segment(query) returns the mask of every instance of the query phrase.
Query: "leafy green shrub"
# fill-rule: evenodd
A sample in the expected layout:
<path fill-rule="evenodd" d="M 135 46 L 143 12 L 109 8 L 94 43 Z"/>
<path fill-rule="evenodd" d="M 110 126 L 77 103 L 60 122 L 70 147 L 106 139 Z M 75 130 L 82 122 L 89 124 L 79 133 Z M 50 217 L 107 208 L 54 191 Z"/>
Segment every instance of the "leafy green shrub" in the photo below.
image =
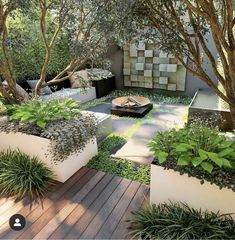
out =
<path fill-rule="evenodd" d="M 129 221 L 131 224 L 131 229 L 130 233 L 133 237 L 133 239 L 235 239 L 235 223 L 229 215 L 220 215 L 219 213 L 207 212 L 209 211 L 204 212 L 191 208 L 185 204 L 175 203 L 166 204 L 154 205 L 150 205 L 146 208 L 140 210 L 134 213 L 132 217 Z"/>
<path fill-rule="evenodd" d="M 18 151 L 14 151 L 8 150 L 8 151 L 0 153 L 0 194 L 11 196 L 15 196 L 20 199 L 26 196 L 28 196 L 32 198 L 37 197 L 43 197 L 45 193 L 49 190 L 54 181 L 54 175 L 49 168 L 47 168 L 44 164 L 40 162 L 34 157 L 30 157 L 25 154 Z"/>
<path fill-rule="evenodd" d="M 192 125 L 191 127 L 186 127 L 177 131 L 174 128 L 173 130 L 160 133 L 150 142 L 150 149 L 154 152 L 155 158 L 154 163 L 162 166 L 167 169 L 172 169 L 182 174 L 186 174 L 190 177 L 192 176 L 201 180 L 201 184 L 203 184 L 205 180 L 222 188 L 226 187 L 235 191 L 235 181 L 234 160 L 235 162 L 234 153 L 234 142 L 227 141 L 224 136 L 220 135 L 217 129 L 208 129 L 208 128 L 196 125 Z M 204 161 L 206 164 L 202 164 Z"/>
<path fill-rule="evenodd" d="M 24 103 L 20 105 L 14 105 L 8 106 L 8 113 L 10 116 L 10 120 L 16 120 L 20 122 L 25 123 L 35 124 L 41 128 L 45 128 L 46 124 L 53 121 L 65 119 L 63 120 L 69 120 L 80 113 L 78 105 L 76 102 L 70 99 L 61 102 L 57 100 L 52 100 L 48 102 L 46 102 L 35 100 Z"/>
<path fill-rule="evenodd" d="M 166 161 L 177 161 L 177 165 L 182 166 L 186 166 L 199 167 L 206 171 L 210 173 L 213 171 L 214 167 L 235 169 L 235 142 L 229 141 L 226 140 L 225 136 L 219 134 L 219 131 L 216 129 L 210 129 L 210 128 L 195 124 L 184 128 L 177 131 L 174 129 L 167 132 L 160 133 L 153 139 L 149 145 L 151 150 L 154 154 L 160 165 Z"/>
<path fill-rule="evenodd" d="M 140 182 L 145 184 L 149 184 L 150 182 L 150 166 L 148 165 L 139 165 L 134 163 L 134 162 L 123 159 L 116 159 L 112 158 L 111 154 L 113 150 L 114 149 L 119 146 L 124 144 L 126 141 L 126 139 L 120 136 L 114 135 L 110 135 L 99 144 L 98 149 L 98 155 L 91 159 L 88 164 L 87 166 L 96 170 L 105 172 L 122 177 L 132 180 Z"/>
<path fill-rule="evenodd" d="M 18 11 L 19 12 L 15 12 L 14 17 L 9 18 L 9 36 L 10 34 L 12 49 L 11 47 L 12 58 L 17 79 L 17 81 L 20 81 L 28 79 L 39 79 L 40 74 L 42 65 L 45 57 L 45 49 L 43 41 L 41 37 L 39 24 L 38 18 L 38 14 L 36 11 L 31 13 L 30 15 L 26 15 Z M 63 69 L 68 65 L 71 59 L 71 53 L 69 45 L 69 37 L 65 34 L 61 34 L 57 40 L 53 49 L 51 58 L 47 73 L 49 75 L 55 75 Z M 51 37 L 53 29 L 54 29 L 52 17 L 47 19 L 49 27 L 48 32 L 49 37 Z"/>

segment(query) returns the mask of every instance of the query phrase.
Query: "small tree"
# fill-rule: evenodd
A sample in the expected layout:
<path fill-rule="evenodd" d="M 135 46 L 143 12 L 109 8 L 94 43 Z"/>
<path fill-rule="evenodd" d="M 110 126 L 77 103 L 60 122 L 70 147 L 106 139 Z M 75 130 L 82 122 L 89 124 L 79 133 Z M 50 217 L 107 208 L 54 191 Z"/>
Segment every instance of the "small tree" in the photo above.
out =
<path fill-rule="evenodd" d="M 190 72 L 202 80 L 222 99 L 229 104 L 232 119 L 235 127 L 235 37 L 234 33 L 235 17 L 233 9 L 232 0 L 143 0 L 133 0 L 132 5 L 133 21 L 137 22 L 141 29 L 146 28 L 150 29 L 143 36 L 154 39 L 164 51 L 174 54 Z M 214 74 L 223 88 L 222 89 L 216 84 L 203 67 L 203 55 L 206 55 L 208 59 Z M 211 50 L 208 46 L 207 37 L 210 33 L 218 53 L 218 59 L 213 56 Z M 223 73 L 218 70 L 218 60 L 221 62 Z M 184 60 L 185 55 L 189 60 L 189 64 L 186 64 Z"/>
<path fill-rule="evenodd" d="M 7 1 L 0 1 L 0 44 L 2 51 L 2 57 L 0 60 L 0 72 L 3 79 L 7 81 L 10 92 L 5 89 L 0 80 L 0 93 L 7 102 L 13 103 L 18 101 L 18 94 L 16 88 L 16 75 L 15 77 L 12 61 L 11 55 L 9 51 L 9 43 L 10 45 L 8 34 L 7 20 L 10 15 L 14 15 L 15 11 L 23 11 L 27 9 L 30 5 L 30 1 L 28 0 L 11 0 Z"/>
<path fill-rule="evenodd" d="M 42 66 L 39 80 L 37 83 L 34 94 L 38 96 L 42 87 L 56 84 L 67 79 L 80 67 L 88 60 L 93 61 L 93 60 L 97 61 L 98 59 L 103 63 L 105 57 L 109 39 L 115 35 L 116 27 L 113 26 L 116 24 L 114 17 L 111 22 L 107 14 L 108 12 L 110 0 L 103 0 L 99 1 L 91 0 L 40 0 L 38 1 L 31 1 L 28 14 L 38 15 L 41 37 L 45 47 L 45 57 Z M 57 41 L 64 33 L 69 37 L 69 44 L 72 52 L 72 56 L 68 65 L 52 79 L 46 82 L 45 83 L 53 49 Z M 3 53 L 6 48 L 8 54 L 6 58 L 10 63 L 8 72 L 11 73 L 11 78 L 8 77 L 3 68 L 0 68 L 1 75 L 8 83 L 10 90 L 10 94 L 5 91 L 2 85 L 0 85 L 0 91 L 4 97 L 9 102 L 13 102 L 8 100 L 8 96 L 10 96 L 17 101 L 16 78 L 14 74 L 14 69 L 9 51 L 10 46 L 7 42 L 9 37 L 5 36 L 3 31 L 2 35 L 6 37 L 2 41 L 6 43 L 2 46 Z M 7 32 L 7 20 L 8 14 L 4 19 L 4 25 Z M 5 8 L 4 4 L 0 2 L 0 7 Z M 19 7 L 23 7 L 19 2 Z M 18 10 L 15 6 L 14 11 Z M 9 12 L 13 14 L 13 11 Z"/>

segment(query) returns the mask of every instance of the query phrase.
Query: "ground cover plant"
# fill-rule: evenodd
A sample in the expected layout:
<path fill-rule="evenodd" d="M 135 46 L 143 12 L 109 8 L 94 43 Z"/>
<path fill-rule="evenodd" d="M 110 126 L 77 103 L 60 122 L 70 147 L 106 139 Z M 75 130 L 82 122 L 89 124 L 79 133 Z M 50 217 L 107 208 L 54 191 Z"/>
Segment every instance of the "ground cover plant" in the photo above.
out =
<path fill-rule="evenodd" d="M 126 143 L 126 139 L 124 137 L 116 135 L 110 135 L 101 142 L 98 147 L 98 155 L 91 159 L 87 165 L 88 167 L 96 169 L 96 170 L 106 172 L 112 174 L 132 180 L 140 182 L 145 184 L 149 184 L 150 182 L 150 166 L 148 165 L 139 165 L 134 163 L 134 162 L 123 159 L 114 159 L 111 155 L 113 151 L 125 143 Z"/>
<path fill-rule="evenodd" d="M 117 97 L 125 96 L 138 95 L 148 98 L 152 101 L 157 104 L 182 104 L 189 105 L 191 101 L 191 97 L 179 96 L 174 96 L 162 93 L 157 90 L 152 90 L 137 88 L 124 88 L 124 89 L 112 91 L 111 93 L 104 97 L 97 99 L 92 100 L 86 103 L 81 105 L 81 109 L 86 109 L 93 106 L 104 103 L 104 102 L 109 101 Z"/>
<path fill-rule="evenodd" d="M 172 169 L 181 173 L 186 173 L 190 176 L 194 176 L 202 180 L 207 180 L 212 183 L 214 183 L 221 187 L 227 187 L 235 191 L 235 142 L 226 140 L 226 137 L 220 133 L 217 129 L 213 129 L 196 124 L 177 130 L 173 129 L 162 133 L 158 133 L 156 137 L 150 142 L 149 146 L 155 157 L 155 163 L 161 166 Z"/>
<path fill-rule="evenodd" d="M 154 205 L 150 205 L 145 208 L 141 209 L 133 214 L 129 221 L 131 225 L 130 235 L 135 239 L 235 239 L 235 223 L 230 215 L 220 215 L 220 213 L 209 212 L 207 211 L 205 212 L 191 208 L 187 205 L 182 203 L 168 203 L 170 204 L 163 203 L 165 204 Z"/>
<path fill-rule="evenodd" d="M 4 152 L 0 152 L 0 194 L 8 196 L 15 196 L 20 199 L 28 195 L 31 198 L 43 197 L 48 190 L 50 190 L 51 186 L 54 184 L 54 180 L 56 177 L 49 168 L 39 161 L 35 157 L 31 157 L 19 151 L 13 151 L 9 150 Z"/>
<path fill-rule="evenodd" d="M 48 102 L 43 102 L 35 100 L 19 105 L 14 105 L 7 108 L 8 119 L 3 120 L 0 126 L 0 132 L 10 133 L 11 132 L 15 133 L 18 132 L 41 137 L 51 140 L 50 147 L 48 150 L 48 154 L 50 153 L 54 163 L 64 161 L 69 155 L 81 152 L 89 141 L 92 141 L 96 135 L 97 127 L 97 121 L 93 114 L 85 113 L 81 114 L 77 103 L 71 100 L 67 100 L 62 102 L 55 100 Z"/>

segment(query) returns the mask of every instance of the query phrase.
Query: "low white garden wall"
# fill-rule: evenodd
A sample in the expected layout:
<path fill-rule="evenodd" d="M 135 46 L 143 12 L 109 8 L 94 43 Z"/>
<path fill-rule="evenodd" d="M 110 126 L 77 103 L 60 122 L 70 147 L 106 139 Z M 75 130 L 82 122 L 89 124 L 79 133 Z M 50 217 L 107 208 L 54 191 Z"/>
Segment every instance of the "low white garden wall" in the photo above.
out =
<path fill-rule="evenodd" d="M 19 149 L 20 151 L 25 153 L 31 156 L 35 156 L 49 167 L 50 167 L 52 171 L 56 174 L 57 180 L 61 182 L 65 182 L 69 178 L 82 167 L 86 165 L 91 158 L 96 155 L 98 151 L 97 148 L 97 143 L 95 138 L 87 144 L 85 148 L 81 153 L 70 155 L 67 159 L 62 162 L 57 162 L 59 163 L 54 164 L 48 151 L 50 144 L 50 140 L 36 136 L 19 133 L 10 133 L 8 134 L 4 133 L 0 133 L 0 151 L 9 149 L 15 150 Z"/>
<path fill-rule="evenodd" d="M 172 170 L 166 170 L 162 167 L 152 164 L 151 167 L 150 199 L 151 202 L 157 204 L 172 201 L 182 202 L 186 203 L 191 207 L 198 209 L 207 210 L 215 212 L 219 211 L 222 213 L 234 213 L 232 216 L 235 220 L 235 194 L 232 190 L 224 188 L 220 190 L 219 187 L 214 184 L 213 185 L 206 181 L 204 184 L 201 184 L 199 179 L 193 177 L 189 177 L 185 174 L 181 175 L 179 173 Z"/>

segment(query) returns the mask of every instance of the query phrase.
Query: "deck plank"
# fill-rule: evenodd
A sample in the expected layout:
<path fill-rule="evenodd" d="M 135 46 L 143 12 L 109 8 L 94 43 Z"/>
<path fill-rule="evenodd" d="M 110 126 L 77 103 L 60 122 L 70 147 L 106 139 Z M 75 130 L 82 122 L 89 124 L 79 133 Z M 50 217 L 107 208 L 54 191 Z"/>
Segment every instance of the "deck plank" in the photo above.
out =
<path fill-rule="evenodd" d="M 76 204 L 80 202 L 89 191 L 93 188 L 103 175 L 102 173 L 98 174 L 97 176 L 97 172 L 93 170 L 90 170 L 68 193 L 62 199 L 55 203 L 45 212 L 25 231 L 24 232 L 18 239 L 32 239 L 42 228 L 48 224 L 48 222 L 62 210 L 62 213 L 71 212 L 76 205 Z"/>
<path fill-rule="evenodd" d="M 130 184 L 131 182 L 132 181 L 125 179 L 124 178 L 121 182 L 110 197 L 97 214 L 94 218 L 90 223 L 86 229 L 83 233 L 80 238 L 83 239 L 94 239 L 94 238 L 106 220 L 118 202 L 121 197 L 124 193 Z"/>
<path fill-rule="evenodd" d="M 68 207 L 63 208 L 58 214 L 54 216 L 50 222 L 43 228 L 41 230 L 34 238 L 35 239 L 46 239 L 59 227 L 63 229 L 63 233 L 58 237 L 63 238 L 73 225 L 82 215 L 89 207 L 94 200 L 95 200 L 102 190 L 109 182 L 112 178 L 113 176 L 109 175 L 105 175 L 105 173 L 101 172 L 97 173 L 97 179 L 93 178 L 91 179 L 95 184 L 98 180 L 99 181 L 94 187 L 90 192 L 90 190 L 87 183 L 84 187 L 88 193 L 87 195 L 83 194 L 86 198 L 82 199 L 83 196 L 80 192 L 78 197 L 83 200 L 81 200 L 79 203 L 79 199 L 73 203 L 69 205 L 69 210 Z M 75 199 L 76 198 L 71 199 L 74 201 Z"/>
<path fill-rule="evenodd" d="M 110 238 L 111 239 L 128 239 L 131 237 L 129 236 L 128 235 L 128 224 L 126 221 L 130 218 L 131 214 L 131 212 L 137 211 L 142 205 L 146 198 L 146 201 L 149 201 L 149 187 L 145 185 L 141 185 L 138 190 L 130 204 L 124 215 L 120 221 L 117 227 Z"/>
<path fill-rule="evenodd" d="M 82 234 L 85 230 L 92 220 L 96 215 L 100 209 L 109 198 L 114 191 L 120 183 L 122 179 L 119 177 L 115 176 L 109 184 L 100 195 L 96 200 L 85 213 L 77 222 L 66 236 L 67 240 L 68 239 L 80 238 Z M 50 238 L 54 239 L 58 239 L 60 235 L 56 231 Z"/>
<path fill-rule="evenodd" d="M 8 228 L 5 234 L 0 234 L 0 238 L 7 239 L 15 239 L 17 238 L 25 231 L 44 213 L 52 206 L 59 202 L 62 197 L 63 200 L 66 196 L 68 200 L 70 196 L 75 194 L 77 191 L 77 187 L 75 188 L 73 187 L 77 185 L 76 182 L 83 179 L 83 177 L 87 175 L 90 171 L 90 170 L 86 168 L 82 168 L 78 173 L 70 179 L 64 184 L 62 186 L 57 192 L 52 193 L 52 195 L 48 198 L 46 198 L 43 202 L 43 207 L 38 205 L 33 209 L 27 208 L 21 209 L 23 210 L 18 213 L 26 217 L 27 221 L 26 222 L 26 226 L 23 230 L 19 231 L 13 231 L 9 228 L 9 224 L 7 223 L 3 226 Z M 79 184 L 78 188 L 83 186 L 81 186 Z M 0 227 L 0 232 L 2 232 L 2 230 Z M 86 179 L 83 180 L 86 181 Z"/>
<path fill-rule="evenodd" d="M 84 167 L 76 173 L 64 183 L 57 183 L 46 196 L 43 200 L 43 206 L 38 203 L 34 203 L 28 198 L 16 202 L 11 198 L 0 197 L 0 227 L 0 239 L 95 239 L 120 239 L 131 238 L 128 235 L 128 224 L 126 221 L 130 216 L 132 211 L 135 211 L 149 202 L 149 187 L 140 183 L 109 174 Z M 22 214 L 26 219 L 26 227 L 20 231 L 14 231 L 9 228 L 9 218 L 16 213 Z"/>
<path fill-rule="evenodd" d="M 107 219 L 98 233 L 95 237 L 97 239 L 110 239 L 111 236 L 113 232 L 116 228 L 119 222 L 124 214 L 126 210 L 133 198 L 140 185 L 140 183 L 132 181 L 124 194 L 120 199 L 120 200 L 113 210 L 112 212 Z"/>

